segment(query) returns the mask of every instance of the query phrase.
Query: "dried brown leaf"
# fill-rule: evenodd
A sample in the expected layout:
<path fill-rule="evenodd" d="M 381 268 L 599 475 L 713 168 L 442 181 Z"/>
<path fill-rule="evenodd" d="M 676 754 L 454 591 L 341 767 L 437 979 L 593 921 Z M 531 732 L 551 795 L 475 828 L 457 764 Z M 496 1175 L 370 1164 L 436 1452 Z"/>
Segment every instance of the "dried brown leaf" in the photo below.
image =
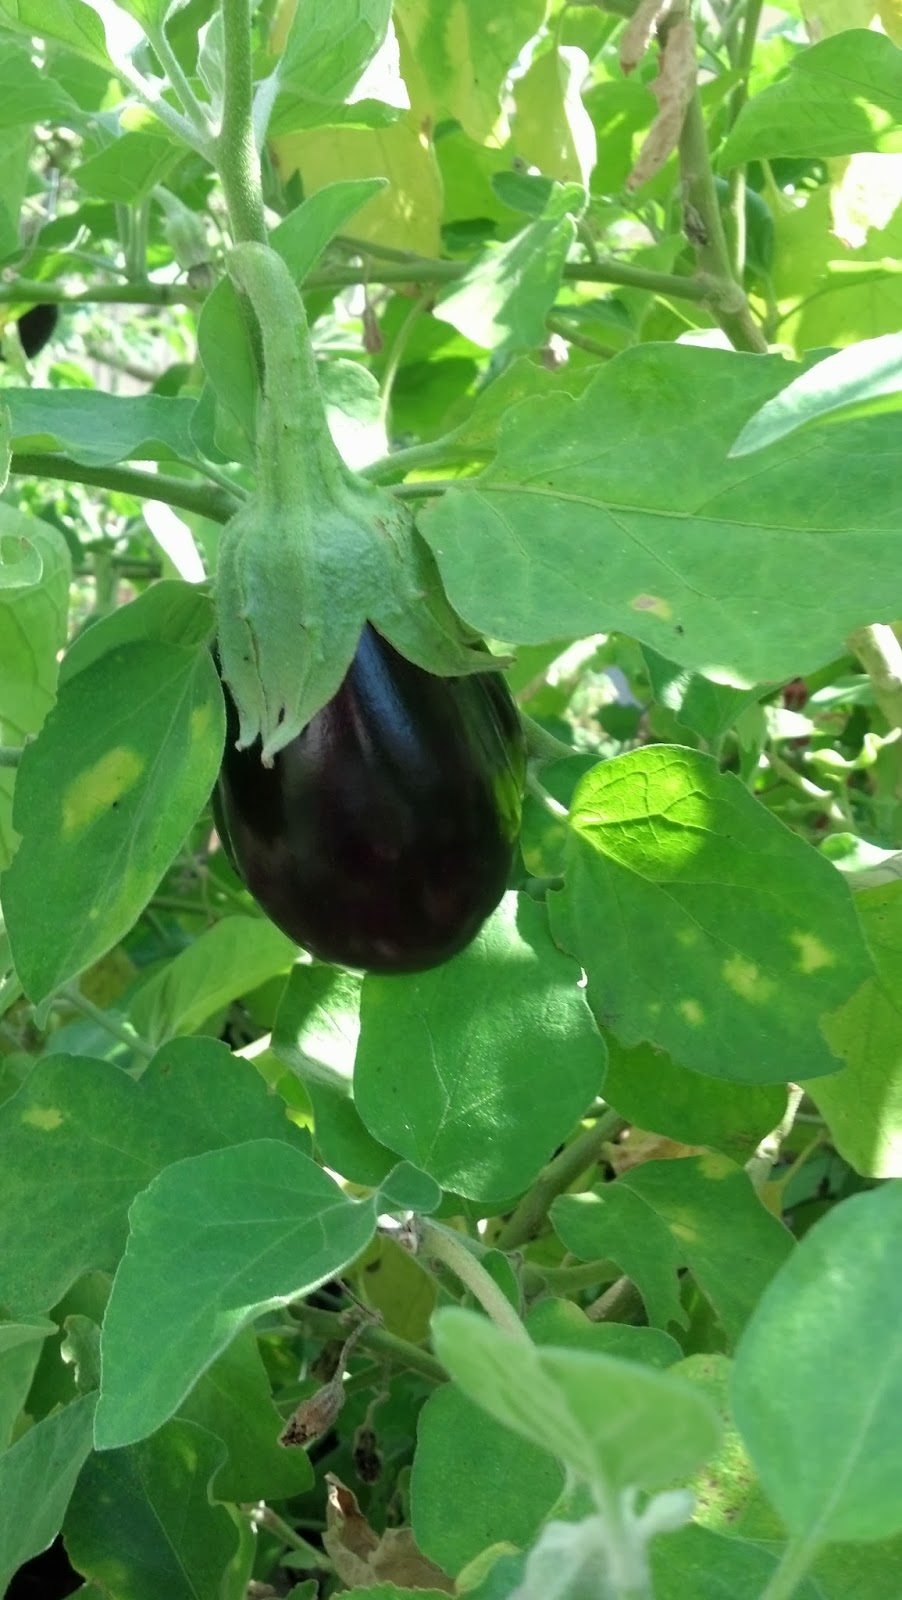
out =
<path fill-rule="evenodd" d="M 361 1512 L 355 1495 L 334 1474 L 328 1474 L 327 1525 L 322 1541 L 340 1580 L 351 1589 L 379 1583 L 392 1583 L 401 1588 L 438 1590 L 449 1594 L 454 1592 L 454 1581 L 419 1551 L 410 1528 L 388 1530 L 380 1536 L 375 1533 Z"/>
<path fill-rule="evenodd" d="M 659 110 L 642 146 L 632 171 L 627 180 L 627 189 L 636 190 L 659 171 L 678 144 L 687 108 L 695 91 L 697 76 L 696 40 L 693 27 L 689 18 L 681 18 L 670 27 L 661 54 L 658 77 L 651 86 L 659 105 Z"/>
<path fill-rule="evenodd" d="M 623 32 L 620 50 L 620 64 L 624 74 L 628 74 L 635 69 L 645 55 L 654 32 L 667 17 L 674 5 L 674 0 L 640 0 L 638 7 Z"/>

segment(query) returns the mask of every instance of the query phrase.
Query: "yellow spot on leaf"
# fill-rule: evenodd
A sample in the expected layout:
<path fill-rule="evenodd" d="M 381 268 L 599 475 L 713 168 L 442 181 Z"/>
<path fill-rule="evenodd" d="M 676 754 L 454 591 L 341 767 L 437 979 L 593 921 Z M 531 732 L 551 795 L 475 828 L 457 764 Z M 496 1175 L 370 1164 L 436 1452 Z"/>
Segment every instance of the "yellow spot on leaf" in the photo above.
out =
<path fill-rule="evenodd" d="M 728 987 L 747 1001 L 760 1003 L 768 996 L 771 986 L 756 965 L 735 953 L 724 964 L 722 971 L 723 978 Z"/>
<path fill-rule="evenodd" d="M 62 1125 L 65 1119 L 63 1113 L 56 1107 L 31 1107 L 23 1113 L 22 1120 L 25 1125 L 45 1131 L 54 1131 Z"/>
<path fill-rule="evenodd" d="M 720 1152 L 709 1152 L 699 1158 L 700 1170 L 705 1178 L 716 1181 L 721 1181 L 729 1177 L 736 1169 L 735 1165 L 731 1159 Z"/>
<path fill-rule="evenodd" d="M 71 782 L 62 797 L 62 827 L 64 836 L 69 839 L 83 832 L 101 816 L 118 804 L 124 794 L 131 790 L 144 770 L 145 762 L 135 751 L 126 747 L 116 747 Z"/>
<path fill-rule="evenodd" d="M 835 965 L 835 956 L 816 935 L 798 930 L 790 935 L 790 940 L 799 952 L 798 968 L 802 973 L 808 975 L 824 968 Z"/>
<path fill-rule="evenodd" d="M 693 999 L 686 999 L 679 1002 L 677 1009 L 681 1016 L 693 1027 L 699 1027 L 704 1023 L 705 1017 L 704 1011 L 698 1002 Z"/>
<path fill-rule="evenodd" d="M 673 1221 L 670 1224 L 670 1231 L 673 1237 L 685 1243 L 690 1244 L 698 1242 L 698 1232 L 693 1226 Z"/>
<path fill-rule="evenodd" d="M 195 707 L 191 713 L 190 726 L 190 738 L 192 744 L 200 741 L 205 735 L 209 726 L 210 718 L 210 707 L 208 703 L 204 703 Z"/>
<path fill-rule="evenodd" d="M 661 597 L 644 594 L 640 594 L 631 601 L 631 608 L 638 611 L 649 612 L 665 620 L 669 620 L 672 615 L 672 609 L 669 603 Z"/>

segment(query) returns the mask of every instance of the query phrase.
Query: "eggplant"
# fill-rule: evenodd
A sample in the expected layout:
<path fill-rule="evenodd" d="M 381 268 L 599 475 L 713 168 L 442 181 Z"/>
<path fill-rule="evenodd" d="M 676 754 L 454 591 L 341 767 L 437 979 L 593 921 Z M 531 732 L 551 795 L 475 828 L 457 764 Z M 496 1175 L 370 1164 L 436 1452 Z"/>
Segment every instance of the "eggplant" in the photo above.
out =
<path fill-rule="evenodd" d="M 311 954 L 327 962 L 378 973 L 410 973 L 441 964 L 469 944 L 507 887 L 520 825 L 527 752 L 518 714 L 503 677 L 495 672 L 440 678 L 407 661 L 368 624 L 340 690 L 266 769 L 262 764 L 260 742 L 238 751 L 238 716 L 226 683 L 227 740 L 216 793 L 216 811 L 225 848 L 248 889 L 272 921 Z"/>
<path fill-rule="evenodd" d="M 58 321 L 58 307 L 54 304 L 39 304 L 32 307 L 18 318 L 17 326 L 20 343 L 26 358 L 31 359 L 41 351 L 53 335 Z"/>

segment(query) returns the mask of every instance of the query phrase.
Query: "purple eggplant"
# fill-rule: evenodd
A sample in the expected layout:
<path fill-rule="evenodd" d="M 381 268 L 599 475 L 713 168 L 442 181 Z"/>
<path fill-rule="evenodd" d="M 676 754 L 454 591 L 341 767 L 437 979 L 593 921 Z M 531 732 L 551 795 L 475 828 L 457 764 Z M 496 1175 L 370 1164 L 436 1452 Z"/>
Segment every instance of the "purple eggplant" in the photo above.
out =
<path fill-rule="evenodd" d="M 247 887 L 271 920 L 315 957 L 341 965 L 381 973 L 410 973 L 443 963 L 471 941 L 507 887 L 520 826 L 526 750 L 517 710 L 502 676 L 494 671 L 459 677 L 436 677 L 403 658 L 369 625 L 339 691 L 266 769 L 261 763 L 259 743 L 244 751 L 237 750 L 238 718 L 225 684 L 229 731 L 215 799 L 225 847 Z"/>

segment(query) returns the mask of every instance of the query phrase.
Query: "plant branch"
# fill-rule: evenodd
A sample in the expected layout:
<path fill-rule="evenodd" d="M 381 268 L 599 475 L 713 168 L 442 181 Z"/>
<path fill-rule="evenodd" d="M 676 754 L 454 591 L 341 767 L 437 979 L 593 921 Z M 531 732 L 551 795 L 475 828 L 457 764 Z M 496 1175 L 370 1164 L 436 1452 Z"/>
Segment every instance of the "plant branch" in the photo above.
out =
<path fill-rule="evenodd" d="M 679 157 L 682 180 L 686 232 L 694 246 L 699 270 L 721 283 L 730 285 L 730 294 L 711 304 L 712 314 L 736 349 L 756 353 L 767 353 L 767 344 L 760 329 L 753 319 L 743 290 L 732 276 L 732 267 L 715 186 L 700 95 L 697 87 L 688 106 L 679 141 Z"/>
<path fill-rule="evenodd" d="M 413 303 L 395 337 L 382 375 L 382 390 L 380 400 L 380 415 L 383 426 L 387 430 L 390 416 L 392 391 L 405 351 L 414 328 L 428 301 L 428 295 L 422 292 Z"/>
<path fill-rule="evenodd" d="M 157 118 L 180 140 L 199 153 L 206 159 L 210 159 L 211 151 L 209 138 L 204 138 L 189 119 L 167 102 L 161 90 L 157 90 L 150 81 L 134 68 L 130 60 L 122 57 L 114 62 L 114 71 L 152 111 Z"/>
<path fill-rule="evenodd" d="M 738 48 L 731 63 L 742 75 L 730 98 L 727 122 L 728 130 L 732 128 L 748 98 L 748 84 L 763 4 L 763 0 L 747 0 L 743 25 Z M 746 257 L 746 164 L 740 164 L 729 174 L 729 209 L 733 226 L 733 269 L 738 282 L 742 284 Z"/>
<path fill-rule="evenodd" d="M 157 1051 L 126 1021 L 120 1021 L 110 1013 L 103 1010 L 83 995 L 75 983 L 63 986 L 53 1004 L 66 1004 L 71 1006 L 134 1052 L 148 1061 L 152 1060 Z"/>
<path fill-rule="evenodd" d="M 878 705 L 892 728 L 902 728 L 902 648 L 892 628 L 886 624 L 877 624 L 856 630 L 847 641 L 848 648 L 859 659 L 871 682 Z"/>
<path fill-rule="evenodd" d="M 165 34 L 164 25 L 147 29 L 149 40 L 158 59 L 165 72 L 186 116 L 208 149 L 211 143 L 213 131 L 206 110 L 194 92 Z"/>
<path fill-rule="evenodd" d="M 363 1325 L 359 1340 L 360 1346 L 400 1367 L 414 1371 L 433 1382 L 440 1383 L 447 1381 L 448 1375 L 442 1364 L 427 1351 L 395 1335 L 376 1323 Z M 302 1304 L 292 1306 L 292 1314 L 300 1331 L 317 1338 L 332 1340 L 346 1338 L 348 1324 L 342 1314 L 312 1308 Z"/>
<path fill-rule="evenodd" d="M 16 453 L 11 456 L 10 473 L 31 477 L 91 484 L 114 491 L 133 495 L 144 501 L 160 501 L 177 508 L 196 513 L 218 523 L 227 523 L 239 508 L 240 500 L 217 487 L 123 466 L 94 466 L 81 463 L 57 453 Z"/>
<path fill-rule="evenodd" d="M 222 124 L 215 142 L 215 159 L 227 205 L 233 242 L 253 241 L 265 243 L 267 237 L 262 192 L 261 168 L 253 130 L 253 90 L 251 16 L 249 0 L 223 0 L 224 86 Z"/>
<path fill-rule="evenodd" d="M 522 1321 L 506 1296 L 465 1243 L 452 1231 L 422 1217 L 417 1220 L 418 1235 L 423 1250 L 449 1268 L 480 1304 L 491 1319 L 500 1327 L 521 1340 L 528 1340 Z"/>
<path fill-rule="evenodd" d="M 102 303 L 170 306 L 171 305 L 198 305 L 205 297 L 186 283 L 173 284 L 159 283 L 146 279 L 113 284 L 97 284 L 76 292 L 67 291 L 57 282 L 45 282 L 18 278 L 0 284 L 0 305 L 29 302 L 33 304 L 76 305 Z"/>
<path fill-rule="evenodd" d="M 611 1284 L 593 1304 L 586 1308 L 586 1315 L 591 1322 L 617 1322 L 634 1324 L 640 1321 L 643 1313 L 643 1301 L 638 1289 L 631 1279 L 624 1275 Z"/>
<path fill-rule="evenodd" d="M 571 1186 L 581 1174 L 596 1163 L 604 1148 L 625 1125 L 618 1113 L 609 1110 L 590 1127 L 581 1130 L 572 1143 L 546 1164 L 530 1190 L 522 1198 L 495 1240 L 497 1248 L 505 1251 L 513 1249 L 535 1237 L 543 1226 L 553 1200 Z"/>
<path fill-rule="evenodd" d="M 644 269 L 607 256 L 595 262 L 566 263 L 563 270 L 563 281 L 578 283 L 600 282 L 642 289 L 658 294 L 670 295 L 697 303 L 706 303 L 720 295 L 733 296 L 736 287 L 725 273 L 726 283 L 718 283 L 717 277 L 683 276 Z M 368 261 L 365 273 L 357 266 L 330 266 L 311 273 L 305 281 L 305 287 L 311 290 L 340 289 L 361 283 L 450 284 L 462 278 L 469 269 L 470 263 L 414 256 L 409 262 L 388 262 Z"/>

